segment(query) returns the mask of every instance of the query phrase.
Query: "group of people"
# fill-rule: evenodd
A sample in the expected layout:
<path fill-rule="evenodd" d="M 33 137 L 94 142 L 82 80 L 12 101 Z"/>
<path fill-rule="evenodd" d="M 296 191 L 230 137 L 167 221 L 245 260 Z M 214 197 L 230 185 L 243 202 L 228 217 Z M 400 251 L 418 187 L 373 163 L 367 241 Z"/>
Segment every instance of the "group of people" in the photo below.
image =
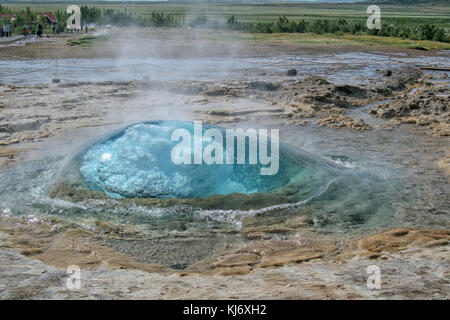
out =
<path fill-rule="evenodd" d="M 32 34 L 32 28 L 29 23 L 26 23 L 23 28 L 23 35 L 26 37 Z M 39 23 L 37 25 L 36 33 L 35 33 L 38 37 L 42 37 L 44 30 L 43 24 Z M 59 25 L 53 25 L 52 29 L 54 34 L 57 32 L 59 35 Z"/>
<path fill-rule="evenodd" d="M 11 37 L 12 35 L 12 28 L 10 24 L 3 24 L 5 25 L 0 25 L 0 36 L 3 37 Z M 31 24 L 30 23 L 26 23 L 23 27 L 23 34 L 26 38 L 27 37 L 33 34 L 33 28 Z M 78 27 L 69 28 L 70 33 L 80 33 L 84 30 L 84 31 L 87 35 L 88 31 L 88 27 L 86 24 L 83 29 L 81 26 L 77 28 Z M 52 31 L 54 35 L 59 34 L 60 34 L 61 30 L 60 26 L 57 22 L 52 25 Z M 39 37 L 43 37 L 42 36 L 44 29 L 42 24 L 38 22 L 36 32 L 35 34 Z"/>
<path fill-rule="evenodd" d="M 32 28 L 29 23 L 26 23 L 22 29 L 23 31 L 23 35 L 26 37 L 32 34 Z"/>
<path fill-rule="evenodd" d="M 5 24 L 0 26 L 0 36 L 3 37 L 10 37 L 12 36 L 12 32 L 11 25 L 9 24 Z"/>
<path fill-rule="evenodd" d="M 81 26 L 71 26 L 73 27 L 69 27 L 70 34 L 71 33 L 81 33 L 83 29 L 83 27 Z M 88 25 L 85 25 L 84 28 L 85 33 L 88 34 Z"/>
<path fill-rule="evenodd" d="M 3 24 L 5 25 L 0 25 L 0 33 L 1 37 L 12 37 L 12 28 L 10 24 Z M 32 34 L 32 28 L 29 23 L 26 23 L 23 27 L 23 34 L 24 36 L 28 36 Z M 37 34 L 40 38 L 41 37 L 43 32 L 43 28 L 42 24 L 39 23 L 37 27 L 36 36 Z"/>

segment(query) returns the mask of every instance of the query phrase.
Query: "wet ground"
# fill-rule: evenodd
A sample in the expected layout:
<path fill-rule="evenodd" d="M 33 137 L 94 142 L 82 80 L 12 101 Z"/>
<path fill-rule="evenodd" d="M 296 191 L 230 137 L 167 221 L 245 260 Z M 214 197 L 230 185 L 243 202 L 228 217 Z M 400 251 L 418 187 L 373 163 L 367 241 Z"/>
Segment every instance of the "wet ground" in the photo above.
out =
<path fill-rule="evenodd" d="M 286 70 L 293 68 L 297 69 L 299 76 L 307 76 L 312 74 L 326 77 L 328 81 L 339 84 L 360 85 L 378 81 L 386 69 L 396 72 L 406 65 L 413 66 L 419 65 L 424 66 L 448 66 L 448 55 L 407 57 L 395 54 L 352 52 L 327 55 L 279 55 L 275 57 L 210 58 L 206 59 L 155 58 L 115 59 L 53 59 L 0 61 L 0 76 L 3 83 L 20 85 L 29 84 L 45 84 L 50 82 L 54 79 L 60 79 L 62 83 L 82 81 L 100 82 L 105 81 L 130 81 L 134 80 L 163 81 L 186 80 L 192 81 L 259 80 L 263 78 L 272 81 L 281 81 L 286 79 Z M 436 72 L 440 75 L 447 72 Z"/>

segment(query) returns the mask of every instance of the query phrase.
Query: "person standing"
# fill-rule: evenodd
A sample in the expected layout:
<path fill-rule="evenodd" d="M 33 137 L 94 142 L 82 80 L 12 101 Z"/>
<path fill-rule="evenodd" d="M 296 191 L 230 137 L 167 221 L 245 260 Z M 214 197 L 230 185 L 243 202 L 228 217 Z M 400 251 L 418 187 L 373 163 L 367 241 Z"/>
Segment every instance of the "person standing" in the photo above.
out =
<path fill-rule="evenodd" d="M 23 34 L 26 38 L 29 34 L 29 27 L 28 23 L 26 23 L 23 28 Z"/>
<path fill-rule="evenodd" d="M 6 37 L 12 37 L 12 28 L 10 24 L 6 24 L 4 28 L 5 28 L 4 30 L 6 34 Z"/>
<path fill-rule="evenodd" d="M 42 37 L 43 31 L 43 27 L 41 23 L 39 23 L 37 27 L 37 33 L 36 33 L 38 37 Z"/>

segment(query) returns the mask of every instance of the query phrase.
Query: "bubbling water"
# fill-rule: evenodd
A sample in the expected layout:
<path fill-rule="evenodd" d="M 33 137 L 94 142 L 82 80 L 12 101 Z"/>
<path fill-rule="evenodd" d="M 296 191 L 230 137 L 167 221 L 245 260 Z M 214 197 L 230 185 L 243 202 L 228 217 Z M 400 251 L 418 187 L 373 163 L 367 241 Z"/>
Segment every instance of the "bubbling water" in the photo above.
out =
<path fill-rule="evenodd" d="M 334 176 L 337 170 L 327 163 L 313 158 L 309 155 L 293 154 L 288 146 L 282 145 L 276 159 L 279 163 L 279 171 L 273 175 L 261 175 L 262 163 L 250 164 L 248 160 L 243 164 L 238 164 L 237 142 L 234 144 L 235 150 L 233 164 L 175 164 L 171 158 L 171 152 L 177 143 L 171 140 L 171 134 L 174 130 L 184 128 L 194 136 L 194 124 L 189 122 L 169 121 L 157 121 L 140 123 L 129 126 L 103 141 L 92 146 L 79 157 L 80 164 L 79 170 L 86 188 L 93 191 L 103 191 L 109 198 L 202 198 L 214 195 L 249 194 L 274 191 L 284 186 L 297 185 L 296 193 L 308 196 L 325 184 Z M 249 139 L 245 140 L 245 159 L 249 160 Z M 222 148 L 226 150 L 226 143 L 224 139 Z M 271 144 L 270 139 L 267 145 L 270 151 Z M 203 146 L 209 142 L 203 139 Z M 203 130 L 212 128 L 206 125 Z"/>

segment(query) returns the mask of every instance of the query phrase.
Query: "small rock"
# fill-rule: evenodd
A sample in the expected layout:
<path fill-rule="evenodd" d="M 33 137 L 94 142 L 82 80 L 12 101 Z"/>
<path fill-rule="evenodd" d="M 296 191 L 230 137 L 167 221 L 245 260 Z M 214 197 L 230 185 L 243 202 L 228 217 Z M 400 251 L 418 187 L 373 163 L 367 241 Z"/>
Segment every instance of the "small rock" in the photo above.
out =
<path fill-rule="evenodd" d="M 385 70 L 383 75 L 387 77 L 390 77 L 392 75 L 392 71 L 390 70 Z"/>
<path fill-rule="evenodd" d="M 385 110 L 380 110 L 382 111 L 378 113 L 379 116 L 385 118 L 391 118 L 395 115 L 395 111 L 391 108 L 389 108 Z"/>

